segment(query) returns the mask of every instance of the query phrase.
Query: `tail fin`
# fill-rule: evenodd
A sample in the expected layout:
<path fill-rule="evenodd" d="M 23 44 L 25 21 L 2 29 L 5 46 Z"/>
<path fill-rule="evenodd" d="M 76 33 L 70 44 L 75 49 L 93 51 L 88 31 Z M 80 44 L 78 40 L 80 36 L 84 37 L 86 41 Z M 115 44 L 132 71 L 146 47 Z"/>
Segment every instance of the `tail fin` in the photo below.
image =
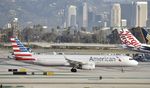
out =
<path fill-rule="evenodd" d="M 141 44 L 135 37 L 128 29 L 121 29 L 123 30 L 118 30 L 118 33 L 120 37 L 122 44 L 123 44 L 129 47 L 132 47 L 135 48 L 133 47 L 137 48 L 141 46 Z"/>
<path fill-rule="evenodd" d="M 27 61 L 32 60 L 36 60 L 32 57 L 32 53 L 29 52 L 26 47 L 22 44 L 18 38 L 11 38 L 10 40 L 12 44 L 13 52 L 15 56 L 16 60 Z"/>
<path fill-rule="evenodd" d="M 148 34 L 148 32 L 144 29 L 142 27 L 142 31 L 144 38 L 146 42 L 146 43 L 150 43 L 150 34 Z"/>

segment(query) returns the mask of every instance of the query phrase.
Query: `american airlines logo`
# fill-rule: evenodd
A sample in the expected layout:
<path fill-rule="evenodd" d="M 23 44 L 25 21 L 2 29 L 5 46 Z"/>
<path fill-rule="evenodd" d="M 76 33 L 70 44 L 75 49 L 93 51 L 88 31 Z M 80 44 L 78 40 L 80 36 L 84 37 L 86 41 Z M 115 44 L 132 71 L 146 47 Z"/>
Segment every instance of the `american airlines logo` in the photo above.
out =
<path fill-rule="evenodd" d="M 119 33 L 122 43 L 128 45 L 129 46 L 133 46 L 137 47 L 137 48 L 141 46 L 141 45 L 134 37 L 129 31 L 122 31 Z"/>
<path fill-rule="evenodd" d="M 116 61 L 116 58 L 110 57 L 90 57 L 89 61 L 101 62 L 102 61 L 112 62 Z"/>

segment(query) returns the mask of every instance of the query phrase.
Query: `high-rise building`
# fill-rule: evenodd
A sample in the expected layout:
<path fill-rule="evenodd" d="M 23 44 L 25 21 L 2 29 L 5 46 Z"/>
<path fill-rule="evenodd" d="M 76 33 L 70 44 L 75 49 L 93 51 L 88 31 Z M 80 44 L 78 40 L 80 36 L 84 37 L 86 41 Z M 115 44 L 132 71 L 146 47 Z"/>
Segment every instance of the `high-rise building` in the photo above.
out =
<path fill-rule="evenodd" d="M 77 21 L 77 25 L 80 30 L 82 26 L 83 28 L 83 2 L 81 2 L 76 5 L 77 9 L 77 19 L 76 17 Z"/>
<path fill-rule="evenodd" d="M 147 26 L 149 30 L 150 28 L 150 10 L 149 12 L 150 8 L 150 1 L 146 1 L 148 2 L 148 15 Z"/>
<path fill-rule="evenodd" d="M 126 19 L 122 19 L 121 22 L 121 26 L 123 27 L 127 27 L 127 20 Z"/>
<path fill-rule="evenodd" d="M 19 33 L 18 30 L 19 32 L 18 27 L 18 18 L 14 18 L 11 23 L 12 36 L 17 37 L 18 37 Z"/>
<path fill-rule="evenodd" d="M 72 5 L 70 5 L 68 9 L 68 27 L 76 27 L 77 26 L 76 19 L 76 13 L 77 15 L 76 10 L 76 6 Z"/>
<path fill-rule="evenodd" d="M 136 13 L 135 26 L 137 27 L 138 26 L 142 27 L 146 27 L 146 23 L 148 19 L 148 13 L 147 6 L 148 8 L 147 3 L 148 2 L 136 2 Z"/>
<path fill-rule="evenodd" d="M 121 25 L 121 8 L 119 3 L 114 3 L 116 4 L 113 4 L 111 11 L 111 27 L 120 27 Z"/>
<path fill-rule="evenodd" d="M 88 13 L 88 31 L 92 31 L 93 26 L 95 26 L 95 14 L 96 16 L 95 11 L 93 8 L 89 8 Z"/>
<path fill-rule="evenodd" d="M 88 26 L 88 8 L 86 0 L 83 4 L 83 25 L 81 25 L 85 28 L 89 27 Z"/>
<path fill-rule="evenodd" d="M 122 19 L 126 19 L 127 23 L 127 25 L 126 26 L 130 28 L 131 27 L 135 27 L 133 25 L 134 21 L 133 23 L 135 16 L 135 11 L 134 7 L 135 7 L 133 2 L 129 2 L 131 3 L 121 3 L 121 17 Z"/>
<path fill-rule="evenodd" d="M 94 22 L 95 20 L 94 24 L 95 26 L 99 26 L 99 28 L 102 24 L 102 18 L 101 14 L 95 14 L 95 18 Z"/>
<path fill-rule="evenodd" d="M 148 2 L 148 19 L 150 19 L 150 10 L 149 12 L 150 8 L 150 1 L 146 1 Z"/>

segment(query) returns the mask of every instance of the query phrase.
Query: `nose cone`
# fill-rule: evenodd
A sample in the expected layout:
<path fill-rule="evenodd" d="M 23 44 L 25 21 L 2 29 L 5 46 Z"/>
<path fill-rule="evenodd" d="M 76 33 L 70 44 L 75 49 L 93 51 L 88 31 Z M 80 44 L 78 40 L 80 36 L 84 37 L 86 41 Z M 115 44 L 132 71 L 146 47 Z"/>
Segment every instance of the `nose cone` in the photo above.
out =
<path fill-rule="evenodd" d="M 133 66 L 137 66 L 138 64 L 139 63 L 135 60 L 133 60 L 131 64 Z"/>

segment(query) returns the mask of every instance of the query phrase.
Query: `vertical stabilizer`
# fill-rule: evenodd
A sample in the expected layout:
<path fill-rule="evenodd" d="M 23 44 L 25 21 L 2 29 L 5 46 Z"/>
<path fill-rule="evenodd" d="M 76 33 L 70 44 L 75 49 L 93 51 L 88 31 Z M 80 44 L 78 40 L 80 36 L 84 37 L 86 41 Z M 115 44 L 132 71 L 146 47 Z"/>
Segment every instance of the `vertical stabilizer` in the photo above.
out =
<path fill-rule="evenodd" d="M 120 37 L 122 44 L 123 44 L 129 47 L 138 48 L 142 45 L 141 44 L 135 37 L 128 29 L 121 29 L 123 30 L 118 30 L 118 33 Z"/>
<path fill-rule="evenodd" d="M 143 35 L 146 42 L 146 43 L 150 43 L 150 34 L 148 34 L 148 32 L 144 29 L 142 27 L 141 31 L 142 30 Z"/>
<path fill-rule="evenodd" d="M 11 38 L 10 40 L 12 44 L 13 52 L 15 56 L 16 61 L 17 60 L 25 61 L 36 60 L 32 57 L 32 53 L 30 53 L 26 47 L 22 44 L 18 38 Z"/>

